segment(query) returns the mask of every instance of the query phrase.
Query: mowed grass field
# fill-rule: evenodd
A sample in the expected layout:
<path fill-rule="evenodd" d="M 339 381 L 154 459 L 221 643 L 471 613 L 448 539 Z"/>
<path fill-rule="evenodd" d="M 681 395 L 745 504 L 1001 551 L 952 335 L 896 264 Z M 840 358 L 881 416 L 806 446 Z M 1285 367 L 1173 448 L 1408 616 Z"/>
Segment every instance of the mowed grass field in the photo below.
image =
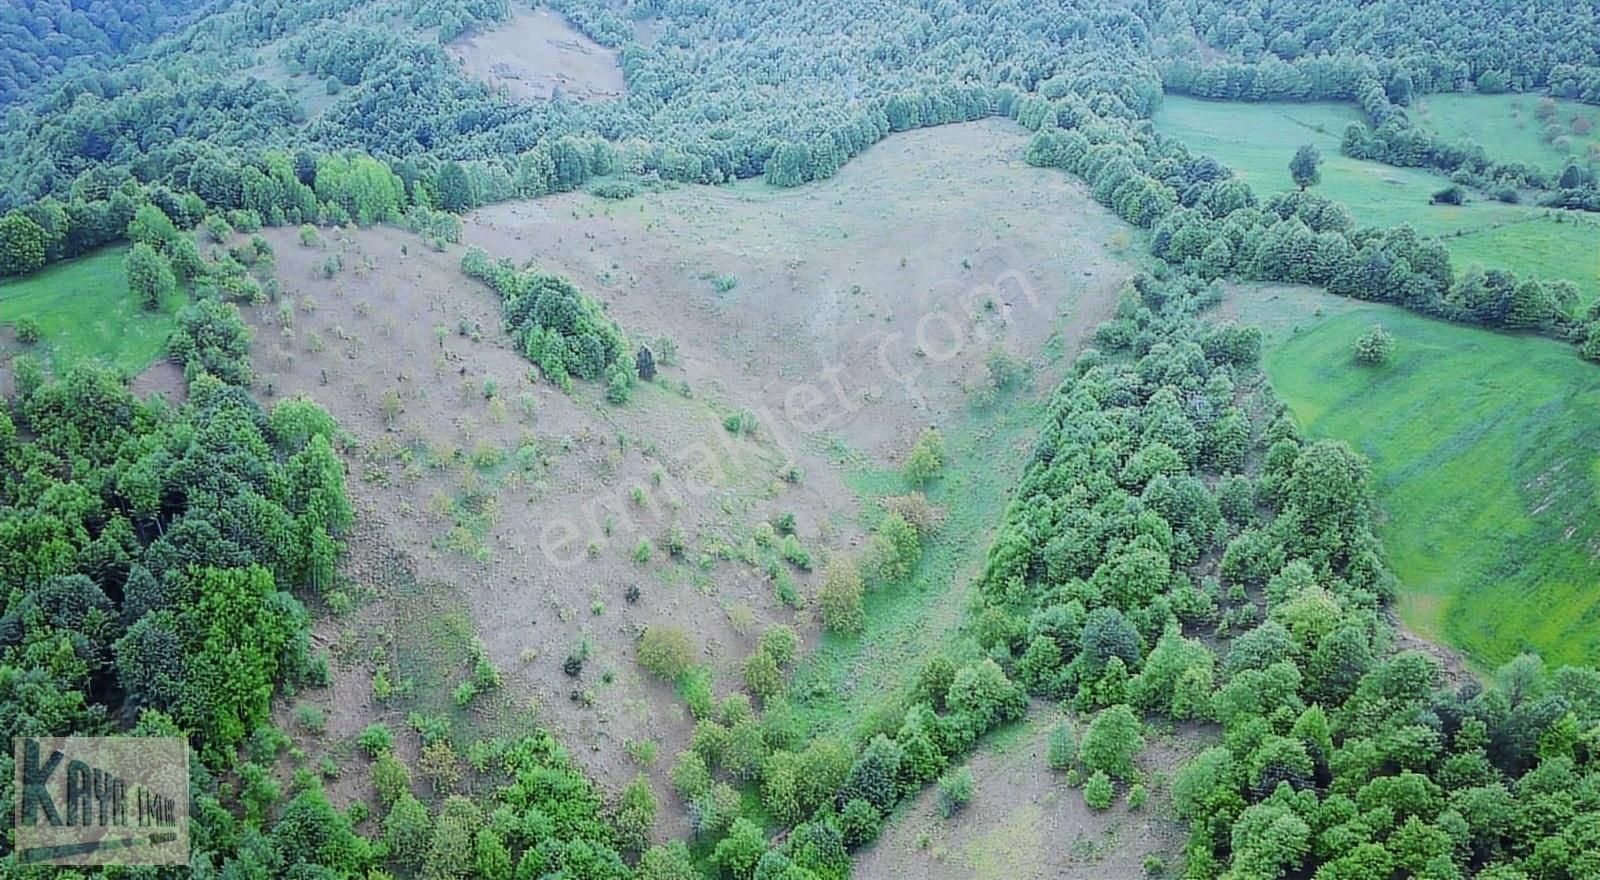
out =
<path fill-rule="evenodd" d="M 33 346 L 15 345 L 13 351 L 37 353 L 58 373 L 83 360 L 96 359 L 134 375 L 161 356 L 184 297 L 173 295 L 160 311 L 145 311 L 129 292 L 123 265 L 125 248 L 112 247 L 75 260 L 54 265 L 26 277 L 0 282 L 0 323 L 11 327 L 19 318 L 30 317 L 40 325 L 43 338 Z"/>
<path fill-rule="evenodd" d="M 1539 651 L 1551 664 L 1600 661 L 1600 406 L 1600 368 L 1579 359 L 1567 344 L 1434 321 L 1391 307 L 1348 300 L 1304 288 L 1247 287 L 1233 298 L 1241 319 L 1262 326 L 1270 336 L 1265 365 L 1274 386 L 1309 436 L 1342 439 L 1371 458 L 1384 515 L 1380 532 L 1403 589 L 1399 608 L 1406 624 L 1420 635 L 1464 649 L 1479 667 L 1491 667 L 1525 650 Z M 1351 356 L 1353 341 L 1374 324 L 1383 324 L 1398 340 L 1393 361 L 1377 368 L 1358 366 Z"/>
<path fill-rule="evenodd" d="M 1432 194 L 1450 184 L 1447 178 L 1429 172 L 1352 159 L 1338 153 L 1345 125 L 1363 119 L 1356 106 L 1336 103 L 1226 102 L 1169 96 L 1154 121 L 1162 131 L 1183 141 L 1191 150 L 1214 157 L 1233 168 L 1262 198 L 1294 188 L 1287 166 L 1298 146 L 1315 143 L 1323 155 L 1322 181 L 1315 191 L 1344 204 L 1362 225 L 1387 226 L 1409 223 L 1423 235 L 1444 237 L 1458 273 L 1474 265 L 1509 269 L 1524 277 L 1571 280 L 1579 285 L 1585 304 L 1600 297 L 1600 222 L 1592 217 L 1476 198 L 1464 206 L 1434 206 L 1429 203 Z M 1445 117 L 1461 111 L 1436 109 L 1434 114 Z"/>
<path fill-rule="evenodd" d="M 1550 121 L 1564 132 L 1559 140 L 1546 142 L 1543 134 L 1547 124 L 1535 115 L 1542 96 L 1523 94 L 1488 95 L 1452 93 L 1424 96 L 1408 110 L 1415 124 L 1449 141 L 1468 138 L 1483 146 L 1490 158 L 1499 161 L 1523 161 L 1557 173 L 1569 159 L 1589 162 L 1591 147 L 1600 150 L 1600 108 L 1565 99 L 1554 101 L 1556 112 Z"/>

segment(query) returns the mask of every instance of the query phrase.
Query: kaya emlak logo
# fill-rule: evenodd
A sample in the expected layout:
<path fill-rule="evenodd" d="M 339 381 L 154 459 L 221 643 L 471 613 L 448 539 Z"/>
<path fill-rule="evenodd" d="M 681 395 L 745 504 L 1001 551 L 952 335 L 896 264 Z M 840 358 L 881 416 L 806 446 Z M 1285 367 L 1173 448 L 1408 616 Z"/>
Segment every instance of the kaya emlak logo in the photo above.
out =
<path fill-rule="evenodd" d="M 15 848 L 21 864 L 80 865 L 184 865 L 188 863 L 188 742 L 182 737 L 17 737 L 13 739 L 15 764 Z"/>

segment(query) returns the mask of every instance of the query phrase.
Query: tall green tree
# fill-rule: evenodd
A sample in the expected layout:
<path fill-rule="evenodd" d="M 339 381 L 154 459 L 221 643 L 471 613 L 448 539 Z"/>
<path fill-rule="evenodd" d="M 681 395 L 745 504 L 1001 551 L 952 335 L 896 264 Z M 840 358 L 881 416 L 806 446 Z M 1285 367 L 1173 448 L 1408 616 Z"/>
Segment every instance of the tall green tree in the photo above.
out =
<path fill-rule="evenodd" d="M 1299 147 L 1290 162 L 1289 167 L 1293 181 L 1300 190 L 1304 191 L 1309 187 L 1319 184 L 1321 180 L 1320 165 L 1322 160 L 1319 149 L 1312 143 Z"/>

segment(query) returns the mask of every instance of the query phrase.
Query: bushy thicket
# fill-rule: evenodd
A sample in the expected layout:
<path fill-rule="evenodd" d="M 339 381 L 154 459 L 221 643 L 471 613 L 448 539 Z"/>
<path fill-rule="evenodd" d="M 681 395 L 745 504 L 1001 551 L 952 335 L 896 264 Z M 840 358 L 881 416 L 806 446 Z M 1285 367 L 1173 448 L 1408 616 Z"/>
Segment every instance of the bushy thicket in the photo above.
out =
<path fill-rule="evenodd" d="M 483 281 L 499 293 L 506 327 L 522 353 L 554 381 L 566 384 L 569 376 L 591 380 L 609 376 L 620 369 L 631 385 L 636 362 L 626 338 L 597 302 L 583 294 L 567 277 L 530 270 L 518 270 L 509 260 L 493 261 L 481 249 L 469 248 L 462 258 L 462 271 L 469 276 Z"/>

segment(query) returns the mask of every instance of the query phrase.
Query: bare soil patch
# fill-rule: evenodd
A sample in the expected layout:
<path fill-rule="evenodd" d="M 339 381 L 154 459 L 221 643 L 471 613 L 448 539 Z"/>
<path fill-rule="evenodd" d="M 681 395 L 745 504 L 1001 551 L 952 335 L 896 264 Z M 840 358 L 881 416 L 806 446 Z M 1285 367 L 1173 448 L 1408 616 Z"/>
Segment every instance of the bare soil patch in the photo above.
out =
<path fill-rule="evenodd" d="M 616 52 L 590 40 L 555 13 L 543 8 L 532 11 L 517 10 L 510 20 L 492 30 L 468 35 L 449 44 L 449 49 L 467 73 L 519 100 L 548 100 L 558 94 L 580 100 L 599 100 L 621 96 L 626 88 Z"/>
<path fill-rule="evenodd" d="M 174 406 L 181 406 L 187 399 L 187 384 L 183 369 L 169 359 L 162 359 L 155 362 L 134 377 L 130 385 L 131 390 L 138 398 L 161 397 Z"/>
<path fill-rule="evenodd" d="M 892 137 L 825 183 L 787 192 L 754 185 L 673 189 L 618 202 L 578 193 L 487 208 L 467 219 L 466 240 L 491 254 L 571 276 L 640 343 L 672 337 L 681 356 L 621 408 L 605 402 L 600 386 L 580 383 L 570 395 L 538 379 L 502 332 L 497 295 L 459 273 L 461 246 L 437 253 L 399 229 L 324 230 L 320 246 L 302 247 L 294 230 L 270 230 L 282 291 L 279 302 L 250 310 L 258 391 L 269 398 L 305 394 L 328 407 L 349 437 L 345 459 L 361 525 L 352 537 L 344 575 L 378 600 L 319 626 L 317 639 L 336 648 L 336 686 L 315 698 L 327 711 L 326 741 L 346 741 L 376 717 L 402 727 L 405 704 L 372 697 L 377 658 L 460 723 L 484 731 L 535 723 L 554 729 L 588 771 L 614 790 L 640 771 L 623 747 L 651 739 L 662 757 L 647 772 L 666 808 L 659 832 L 679 837 L 689 829 L 664 780 L 673 754 L 687 743 L 692 722 L 672 687 L 648 677 L 634 663 L 636 637 L 648 625 L 678 625 L 693 635 L 722 695 L 742 687 L 741 667 L 765 625 L 791 622 L 814 644 L 817 622 L 779 601 L 771 578 L 773 550 L 755 544 L 757 525 L 793 512 L 812 570 L 777 563 L 805 600 L 828 558 L 862 542 L 861 500 L 845 481 L 852 468 L 895 463 L 922 427 L 980 418 L 969 404 L 996 349 L 1025 364 L 1053 364 L 1114 307 L 1116 291 L 1133 270 L 1119 255 L 1130 233 L 1074 183 L 1022 164 L 1023 131 L 996 122 L 939 128 Z M 504 687 L 455 709 L 448 692 L 472 674 L 462 655 L 463 626 L 505 676 Z M 722 419 L 744 409 L 758 417 L 754 435 L 734 437 Z M 585 647 L 589 655 L 579 676 L 564 674 L 563 659 Z M 1035 369 L 1032 393 L 1045 393 L 1058 377 Z M 683 556 L 667 553 L 668 533 L 685 536 Z"/>

